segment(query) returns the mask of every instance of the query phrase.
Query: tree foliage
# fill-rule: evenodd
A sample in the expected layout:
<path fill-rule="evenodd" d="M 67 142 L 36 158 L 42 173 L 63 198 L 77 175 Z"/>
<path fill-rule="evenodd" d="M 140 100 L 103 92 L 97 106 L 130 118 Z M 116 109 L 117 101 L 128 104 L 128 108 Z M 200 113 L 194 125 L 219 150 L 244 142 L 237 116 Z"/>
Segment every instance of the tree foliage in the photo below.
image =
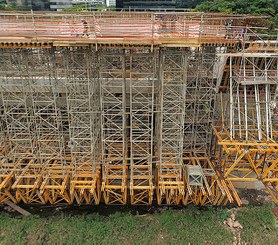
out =
<path fill-rule="evenodd" d="M 177 7 L 181 8 L 185 8 L 189 9 L 194 8 L 199 4 L 205 1 L 203 0 L 178 0 L 177 3 Z"/>
<path fill-rule="evenodd" d="M 268 25 L 269 24 L 270 28 L 277 28 L 278 24 L 278 0 L 232 0 L 234 1 L 226 0 L 213 0 L 215 1 L 208 0 L 204 0 L 201 4 L 197 5 L 196 9 L 197 11 L 212 12 L 219 12 L 239 14 L 267 15 L 270 16 Z"/>
<path fill-rule="evenodd" d="M 105 11 L 107 9 L 107 5 L 103 4 L 97 4 L 90 6 L 89 6 L 85 4 L 81 4 L 83 5 L 78 5 L 70 7 L 64 8 L 63 11 L 70 12 L 86 12 L 90 10 L 91 11 Z"/>
<path fill-rule="evenodd" d="M 62 10 L 63 11 L 76 12 L 85 11 L 86 10 L 86 6 L 84 5 L 79 5 L 77 6 L 67 7 Z"/>
<path fill-rule="evenodd" d="M 0 10 L 5 10 L 12 11 L 10 10 L 22 11 L 31 10 L 32 8 L 32 6 L 31 5 L 27 3 L 21 4 L 17 4 L 16 2 L 12 2 L 7 4 L 2 1 L 2 3 L 0 0 Z"/>
<path fill-rule="evenodd" d="M 254 14 L 268 14 L 272 15 L 277 14 L 278 2 L 275 0 L 232 0 L 234 1 L 226 0 L 218 0 L 210 1 L 207 0 L 203 1 L 204 2 L 200 4 L 195 8 L 199 11 L 220 12 L 221 12 L 222 9 L 228 11 L 239 14 L 243 14 L 247 13 Z"/>

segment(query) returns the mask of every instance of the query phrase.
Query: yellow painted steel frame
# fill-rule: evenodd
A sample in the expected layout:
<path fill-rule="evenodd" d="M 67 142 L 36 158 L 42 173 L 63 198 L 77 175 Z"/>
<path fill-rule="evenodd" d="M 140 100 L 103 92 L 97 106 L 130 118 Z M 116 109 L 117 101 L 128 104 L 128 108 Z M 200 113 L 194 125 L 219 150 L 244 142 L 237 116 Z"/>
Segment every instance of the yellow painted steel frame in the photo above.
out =
<path fill-rule="evenodd" d="M 207 156 L 198 155 L 189 157 L 184 157 L 183 174 L 183 180 L 178 182 L 172 172 L 165 176 L 165 181 L 159 180 L 156 191 L 158 204 L 176 205 L 181 203 L 184 205 L 192 204 L 197 205 L 225 205 L 234 201 L 239 205 L 242 205 L 240 199 L 232 183 L 234 181 L 246 181 L 261 180 L 277 204 L 277 179 L 278 168 L 277 147 L 275 152 L 265 154 L 265 166 L 262 165 L 262 157 L 255 162 L 251 159 L 260 151 L 253 149 L 244 152 L 244 157 L 238 152 L 242 151 L 240 147 L 231 147 L 232 143 L 228 144 L 218 141 L 219 145 L 222 145 L 224 150 L 221 157 L 215 161 L 211 161 Z M 33 160 L 18 161 L 16 171 L 2 159 L 1 163 L 2 169 L 6 167 L 6 173 L 0 175 L 0 201 L 3 202 L 8 199 L 16 203 L 23 202 L 27 204 L 34 203 L 44 204 L 48 203 L 52 204 L 63 203 L 74 204 L 72 203 L 100 204 L 102 190 L 105 204 L 127 204 L 127 176 L 123 178 L 121 166 L 107 166 L 108 175 L 103 180 L 101 189 L 101 180 L 100 167 L 96 173 L 83 173 L 73 180 L 71 166 L 64 169 L 54 160 L 51 165 L 48 160 L 48 163 L 44 168 L 39 164 L 34 164 Z M 136 192 L 136 189 L 130 190 L 135 195 L 131 197 L 131 204 L 147 204 L 151 203 L 154 188 L 147 185 L 140 188 L 140 192 Z M 203 173 L 203 181 L 201 185 L 195 186 L 190 186 L 185 173 L 185 165 L 201 166 Z M 215 165 L 220 158 L 222 159 L 220 168 Z M 236 156 L 239 156 L 232 162 L 227 160 Z M 22 167 L 20 173 L 18 170 L 21 165 Z M 253 177 L 249 176 L 252 171 Z M 219 132 L 215 133 L 219 137 Z M 145 187 L 146 192 L 142 191 Z"/>
<path fill-rule="evenodd" d="M 134 205 L 140 204 L 151 205 L 153 200 L 153 196 L 154 188 L 152 180 L 151 170 L 149 165 L 135 165 L 130 167 L 134 169 L 130 172 L 135 174 L 131 176 L 130 183 L 130 192 L 131 204 Z"/>
<path fill-rule="evenodd" d="M 62 202 L 67 202 L 65 203 L 71 204 L 72 203 L 68 193 L 67 186 L 69 185 L 69 181 L 71 176 L 71 170 L 70 166 L 66 168 L 67 167 L 63 166 L 56 158 L 56 160 L 48 161 L 42 172 L 42 176 L 43 180 L 40 186 L 39 191 L 40 189 L 40 194 L 43 196 L 46 203 L 55 204 Z"/>
<path fill-rule="evenodd" d="M 104 167 L 105 175 L 102 180 L 102 188 L 104 200 L 105 204 L 126 204 L 127 202 L 127 166 L 121 165 L 108 165 Z"/>
<path fill-rule="evenodd" d="M 20 160 L 20 161 L 16 163 L 15 177 L 15 181 L 12 186 L 12 189 L 16 190 L 15 191 L 15 197 L 17 202 L 23 201 L 23 202 L 27 204 L 34 203 L 45 204 L 45 201 L 40 193 L 39 188 L 42 182 L 42 177 L 41 173 L 43 168 L 43 165 L 34 162 L 34 159 L 28 159 L 28 158 L 24 161 Z"/>
<path fill-rule="evenodd" d="M 230 140 L 230 133 L 226 130 L 220 130 L 214 127 L 214 133 L 217 139 L 217 143 L 219 148 L 219 167 L 223 173 L 226 181 L 256 181 L 258 180 L 262 182 L 266 189 L 272 197 L 275 203 L 278 204 L 278 144 L 274 141 L 267 141 L 263 139 L 259 142 L 249 141 Z"/>
<path fill-rule="evenodd" d="M 79 204 L 83 203 L 90 204 L 98 204 L 100 203 L 101 195 L 101 185 L 100 166 L 96 167 L 96 172 L 92 171 L 90 166 L 88 166 L 88 170 L 86 172 L 86 168 L 79 172 L 75 173 L 75 177 L 71 180 L 70 185 L 70 189 L 71 203 L 75 199 L 78 205 Z"/>
<path fill-rule="evenodd" d="M 34 163 L 35 160 L 28 158 L 18 161 L 14 168 L 12 163 L 6 163 L 4 158 L 1 162 L 0 189 L 0 202 L 3 202 L 8 199 L 16 203 L 23 202 L 27 204 L 35 203 L 42 204 L 51 204 L 64 203 L 71 204 L 75 203 L 79 204 L 99 204 L 101 199 L 101 177 L 100 166 L 95 173 L 89 171 L 78 174 L 73 178 L 72 169 L 70 165 L 66 167 L 60 164 L 58 160 L 48 160 L 43 164 Z"/>
<path fill-rule="evenodd" d="M 3 202 L 8 199 L 13 200 L 11 201 L 16 202 L 15 198 L 14 197 L 11 193 L 11 187 L 14 177 L 13 165 L 6 163 L 6 161 L 7 160 L 3 159 L 2 160 L 0 163 L 1 167 L 0 180 L 0 202 Z"/>
<path fill-rule="evenodd" d="M 232 184 L 224 179 L 221 174 L 216 168 L 214 163 L 210 160 L 208 156 L 197 155 L 193 156 L 184 158 L 184 164 L 187 165 L 200 166 L 202 170 L 202 176 L 203 182 L 199 185 L 195 185 L 191 186 L 184 171 L 184 180 L 186 188 L 186 192 L 182 201 L 184 205 L 192 203 L 196 205 L 225 205 L 228 203 L 232 203 L 235 199 L 239 206 L 240 205 L 240 201 L 238 196 Z"/>
<path fill-rule="evenodd" d="M 157 170 L 157 184 L 156 188 L 157 202 L 160 205 L 164 203 L 168 205 L 179 205 L 184 195 L 184 184 L 183 180 L 179 178 L 179 174 L 177 168 L 175 172 L 176 167 L 174 163 L 173 165 L 168 165 L 166 169 L 163 165 L 163 170 L 158 171 L 158 167 Z"/>

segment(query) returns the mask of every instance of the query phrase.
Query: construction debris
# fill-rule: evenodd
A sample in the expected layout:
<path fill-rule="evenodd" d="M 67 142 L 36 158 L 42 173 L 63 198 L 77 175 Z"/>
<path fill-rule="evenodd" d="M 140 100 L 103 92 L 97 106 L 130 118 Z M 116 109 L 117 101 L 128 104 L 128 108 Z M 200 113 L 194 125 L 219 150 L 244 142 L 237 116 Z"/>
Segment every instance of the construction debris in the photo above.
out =
<path fill-rule="evenodd" d="M 30 213 L 17 205 L 14 203 L 8 200 L 4 202 L 6 203 L 4 204 L 6 204 L 11 208 L 16 211 L 25 216 L 29 216 L 32 214 Z"/>

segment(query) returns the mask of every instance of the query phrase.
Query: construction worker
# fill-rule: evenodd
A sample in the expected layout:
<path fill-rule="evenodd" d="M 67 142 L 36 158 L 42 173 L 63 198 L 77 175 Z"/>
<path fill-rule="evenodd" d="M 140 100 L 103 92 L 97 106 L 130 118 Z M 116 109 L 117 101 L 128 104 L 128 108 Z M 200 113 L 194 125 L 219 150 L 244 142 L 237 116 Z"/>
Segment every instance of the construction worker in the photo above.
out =
<path fill-rule="evenodd" d="M 237 49 L 238 51 L 242 51 L 242 49 L 243 49 L 245 45 L 244 44 L 245 40 L 245 36 L 246 30 L 244 27 L 237 36 L 237 41 L 238 39 L 237 44 Z"/>
<path fill-rule="evenodd" d="M 234 21 L 232 20 L 228 21 L 230 22 L 225 22 L 225 26 L 226 32 L 225 39 L 228 39 L 232 37 L 231 35 L 232 27 Z"/>
<path fill-rule="evenodd" d="M 87 21 L 84 19 L 81 20 L 81 21 L 83 25 L 83 32 L 82 37 L 86 37 L 85 36 L 89 37 L 89 32 L 88 34 L 89 28 Z"/>
<path fill-rule="evenodd" d="M 243 40 L 245 40 L 245 35 L 246 37 L 245 33 L 246 35 L 246 28 L 242 28 L 241 31 L 241 35 Z"/>
<path fill-rule="evenodd" d="M 167 26 L 166 22 L 167 23 L 164 15 L 162 15 L 160 16 L 161 22 L 162 33 L 163 32 L 167 31 L 166 30 L 166 24 Z"/>
<path fill-rule="evenodd" d="M 233 31 L 232 33 L 233 29 L 234 20 L 230 20 L 228 24 L 228 28 L 230 33 L 231 33 L 231 38 L 235 37 L 234 36 L 234 34 Z"/>

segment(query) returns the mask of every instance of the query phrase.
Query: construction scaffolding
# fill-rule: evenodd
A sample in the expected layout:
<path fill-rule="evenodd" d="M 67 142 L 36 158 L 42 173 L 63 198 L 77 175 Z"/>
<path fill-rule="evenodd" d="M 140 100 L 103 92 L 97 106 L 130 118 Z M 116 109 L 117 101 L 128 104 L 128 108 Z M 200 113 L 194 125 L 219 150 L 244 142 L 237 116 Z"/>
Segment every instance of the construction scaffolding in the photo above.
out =
<path fill-rule="evenodd" d="M 130 192 L 131 204 L 152 204 L 154 191 L 153 168 L 153 161 L 154 155 L 153 151 L 154 145 L 154 137 L 153 133 L 154 125 L 155 91 L 157 67 L 157 61 L 158 52 L 145 49 L 146 50 L 130 50 L 128 62 L 128 67 L 130 74 L 126 83 L 130 85 L 126 94 L 130 96 L 128 102 L 129 108 L 128 120 L 130 129 L 129 133 L 130 151 Z"/>
<path fill-rule="evenodd" d="M 240 181 L 261 181 L 278 204 L 278 109 L 278 37 L 256 34 L 254 30 L 261 20 L 257 17 L 216 14 L 190 13 L 101 12 L 80 14 L 54 13 L 0 13 L 0 183 L 0 202 L 52 204 L 62 203 L 73 204 L 117 204 L 150 205 L 154 203 L 172 205 L 224 205 L 234 202 L 242 204 L 233 183 Z M 90 29 L 85 34 L 81 19 L 86 19 Z M 229 30 L 225 29 L 225 23 L 233 18 L 234 24 Z"/>
<path fill-rule="evenodd" d="M 215 152 L 219 162 L 219 166 L 222 170 L 225 179 L 231 181 L 253 181 L 260 180 L 277 203 L 277 174 L 278 160 L 277 127 L 278 123 L 277 110 L 277 103 L 278 83 L 277 79 L 278 71 L 278 56 L 276 52 L 264 53 L 258 52 L 229 54 L 230 78 L 228 103 L 224 103 L 221 97 L 221 110 L 222 118 L 228 118 L 224 121 L 220 118 L 218 123 L 214 128 L 214 132 L 217 146 Z"/>
<path fill-rule="evenodd" d="M 184 194 L 184 184 L 182 180 L 183 143 L 183 133 L 185 114 L 185 105 L 184 105 L 186 89 L 186 82 L 187 62 L 188 56 L 185 49 L 177 49 L 179 50 L 169 48 L 169 49 L 160 51 L 159 63 L 159 73 L 158 77 L 159 81 L 158 89 L 157 102 L 156 132 L 157 136 L 156 144 L 158 161 L 157 166 L 157 200 L 158 204 L 162 203 L 163 199 L 165 199 L 167 204 L 178 204 Z"/>
<path fill-rule="evenodd" d="M 99 204 L 100 200 L 100 189 L 101 185 L 100 180 L 101 155 L 100 132 L 100 112 L 98 76 L 96 72 L 97 66 L 97 53 L 88 48 L 76 47 L 78 48 L 66 48 L 61 51 L 64 61 L 64 65 L 62 68 L 62 76 L 66 79 L 65 84 L 60 85 L 65 87 L 68 119 L 69 139 L 67 146 L 70 150 L 71 155 L 72 175 L 70 190 L 71 202 L 74 197 L 79 204 L 84 202 L 88 204 L 93 203 Z"/>

